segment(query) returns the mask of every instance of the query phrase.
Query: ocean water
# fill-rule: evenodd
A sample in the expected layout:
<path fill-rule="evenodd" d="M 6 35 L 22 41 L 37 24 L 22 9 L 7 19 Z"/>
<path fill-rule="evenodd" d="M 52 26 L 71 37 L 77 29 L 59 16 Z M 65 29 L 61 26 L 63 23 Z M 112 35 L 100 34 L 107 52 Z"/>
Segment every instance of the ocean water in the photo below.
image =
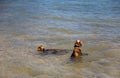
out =
<path fill-rule="evenodd" d="M 0 0 L 0 78 L 120 78 L 120 0 Z M 72 52 L 74 43 L 78 39 L 83 41 L 82 53 L 83 52 L 90 54 L 76 61 L 70 62 L 69 58 Z M 43 56 L 39 54 L 36 50 L 39 45 L 43 45 L 47 48 L 63 49 L 70 50 L 70 52 L 64 55 L 47 55 Z"/>

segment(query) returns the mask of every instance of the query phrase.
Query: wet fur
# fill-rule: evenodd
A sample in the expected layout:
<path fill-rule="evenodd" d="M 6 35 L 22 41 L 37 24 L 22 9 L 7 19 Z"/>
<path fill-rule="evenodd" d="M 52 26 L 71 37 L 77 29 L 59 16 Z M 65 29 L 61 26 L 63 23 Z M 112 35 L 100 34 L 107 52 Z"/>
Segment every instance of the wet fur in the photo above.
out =
<path fill-rule="evenodd" d="M 45 49 L 45 47 L 41 45 L 37 48 L 37 50 L 39 53 L 52 54 L 63 54 L 68 53 L 68 50 L 54 49 Z M 83 55 L 81 48 L 83 43 L 81 42 L 83 41 L 77 40 L 76 41 L 74 45 L 73 53 L 71 54 L 71 58 L 76 58 L 80 56 L 87 55 L 89 54 L 85 53 Z"/>
<path fill-rule="evenodd" d="M 71 58 L 75 58 L 82 55 L 81 49 L 79 47 L 75 47 L 71 56 Z"/>
<path fill-rule="evenodd" d="M 45 49 L 44 46 L 40 45 L 37 49 L 38 52 L 46 55 L 47 54 L 56 54 L 61 55 L 69 52 L 71 50 L 61 49 Z"/>
<path fill-rule="evenodd" d="M 73 53 L 71 55 L 72 60 L 73 58 L 77 58 L 81 56 L 88 55 L 87 53 L 82 53 L 82 52 L 81 48 L 83 43 L 81 42 L 83 41 L 77 40 L 76 41 L 74 45 Z"/>

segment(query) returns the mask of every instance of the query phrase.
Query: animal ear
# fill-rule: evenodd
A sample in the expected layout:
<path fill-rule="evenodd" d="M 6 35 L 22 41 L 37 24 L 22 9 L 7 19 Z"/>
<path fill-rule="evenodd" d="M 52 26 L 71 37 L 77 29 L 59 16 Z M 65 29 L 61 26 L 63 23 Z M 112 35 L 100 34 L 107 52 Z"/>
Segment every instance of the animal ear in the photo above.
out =
<path fill-rule="evenodd" d="M 80 43 L 83 44 L 83 41 L 80 40 Z"/>
<path fill-rule="evenodd" d="M 81 40 L 79 43 L 82 47 L 83 43 Z"/>

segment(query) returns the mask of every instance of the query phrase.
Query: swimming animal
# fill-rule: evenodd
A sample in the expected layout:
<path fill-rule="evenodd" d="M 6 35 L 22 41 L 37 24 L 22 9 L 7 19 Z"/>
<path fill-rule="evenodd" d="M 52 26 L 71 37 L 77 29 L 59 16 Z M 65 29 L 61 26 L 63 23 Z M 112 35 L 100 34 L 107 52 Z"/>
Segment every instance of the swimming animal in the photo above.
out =
<path fill-rule="evenodd" d="M 81 46 L 82 48 L 83 42 L 80 40 L 76 40 L 75 44 L 74 45 L 73 53 L 71 54 L 71 58 L 76 58 L 80 56 L 87 55 L 89 54 L 86 53 L 82 53 Z"/>
<path fill-rule="evenodd" d="M 46 48 L 42 45 L 41 45 L 39 46 L 38 46 L 37 50 L 39 53 L 52 54 L 64 54 L 69 52 L 71 50 L 67 50 L 55 49 L 44 49 Z M 89 54 L 85 53 L 82 53 L 81 46 L 82 48 L 83 42 L 80 40 L 76 40 L 75 44 L 74 45 L 73 53 L 71 54 L 71 58 L 76 58 L 80 56 L 87 55 Z"/>
<path fill-rule="evenodd" d="M 39 53 L 48 54 L 61 54 L 61 55 L 69 52 L 71 50 L 61 49 L 44 49 L 46 48 L 42 45 L 40 45 L 37 49 L 37 50 Z"/>

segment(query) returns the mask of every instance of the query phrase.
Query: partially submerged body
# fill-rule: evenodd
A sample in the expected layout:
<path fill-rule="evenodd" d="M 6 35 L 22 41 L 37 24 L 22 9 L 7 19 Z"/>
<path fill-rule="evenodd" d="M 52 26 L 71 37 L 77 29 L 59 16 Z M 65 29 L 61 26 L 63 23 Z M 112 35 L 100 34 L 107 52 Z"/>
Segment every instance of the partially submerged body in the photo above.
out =
<path fill-rule="evenodd" d="M 37 48 L 37 50 L 39 53 L 48 54 L 64 54 L 70 52 L 70 50 L 63 49 L 65 50 L 59 49 L 45 49 L 45 47 L 41 45 Z M 89 54 L 85 53 L 82 53 L 81 48 L 83 43 L 81 42 L 83 41 L 77 40 L 76 41 L 74 45 L 73 53 L 71 54 L 71 58 L 76 58 L 80 56 L 87 55 Z"/>
<path fill-rule="evenodd" d="M 67 53 L 71 51 L 70 50 L 64 49 L 44 49 L 46 48 L 42 45 L 40 45 L 37 49 L 38 52 L 44 54 L 55 54 L 62 55 Z"/>
<path fill-rule="evenodd" d="M 77 58 L 81 56 L 88 55 L 87 53 L 82 53 L 81 46 L 82 48 L 83 42 L 80 40 L 76 40 L 76 43 L 75 41 L 73 52 L 71 56 L 72 60 L 73 58 Z"/>

